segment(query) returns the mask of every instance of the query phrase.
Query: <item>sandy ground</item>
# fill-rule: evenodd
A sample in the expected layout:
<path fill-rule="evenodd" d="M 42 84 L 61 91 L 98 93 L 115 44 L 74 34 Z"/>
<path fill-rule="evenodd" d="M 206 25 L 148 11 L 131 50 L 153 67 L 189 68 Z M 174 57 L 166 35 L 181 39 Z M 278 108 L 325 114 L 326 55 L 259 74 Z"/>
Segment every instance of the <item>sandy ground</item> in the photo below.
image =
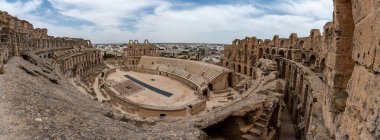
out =
<path fill-rule="evenodd" d="M 165 91 L 172 93 L 173 95 L 169 97 L 164 96 L 148 89 L 147 89 L 126 97 L 127 98 L 136 102 L 149 105 L 164 106 L 175 106 L 187 104 L 195 101 L 198 97 L 193 93 L 196 92 L 189 87 L 181 83 L 180 82 L 164 76 L 140 73 L 130 71 L 128 72 L 122 71 L 118 71 L 108 76 L 108 80 L 114 80 L 119 83 L 128 80 L 124 75 L 129 75 L 137 79 L 150 85 Z M 153 81 L 150 79 L 156 79 Z"/>
<path fill-rule="evenodd" d="M 295 131 L 294 126 L 291 120 L 288 110 L 285 107 L 282 112 L 281 120 L 282 124 L 281 125 L 280 140 L 294 140 L 296 139 L 295 135 Z"/>

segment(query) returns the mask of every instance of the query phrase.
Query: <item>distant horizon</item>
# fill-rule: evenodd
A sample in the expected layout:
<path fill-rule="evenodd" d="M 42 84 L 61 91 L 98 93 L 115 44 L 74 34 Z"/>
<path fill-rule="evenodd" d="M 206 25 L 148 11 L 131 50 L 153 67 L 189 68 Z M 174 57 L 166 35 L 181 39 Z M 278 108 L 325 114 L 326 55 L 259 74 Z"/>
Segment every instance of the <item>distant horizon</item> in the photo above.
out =
<path fill-rule="evenodd" d="M 47 28 L 49 35 L 89 39 L 95 44 L 114 44 L 117 42 L 128 42 L 131 37 L 140 40 L 147 38 L 154 42 L 218 42 L 215 44 L 229 44 L 235 39 L 242 39 L 248 36 L 255 36 L 262 39 L 271 38 L 275 35 L 280 35 L 281 38 L 286 38 L 292 33 L 296 33 L 300 36 L 308 36 L 311 29 L 323 29 L 325 23 L 332 21 L 333 4 L 332 1 L 320 0 L 210 0 L 206 1 L 194 0 L 141 0 L 137 1 L 131 0 L 110 0 L 106 1 L 100 0 L 79 1 L 67 0 L 0 0 L 0 9 L 8 13 L 21 19 L 26 20 L 33 24 L 37 28 Z"/>
<path fill-rule="evenodd" d="M 196 43 L 198 42 L 193 43 L 195 42 L 191 43 L 175 42 L 149 42 L 149 44 L 208 44 L 223 45 L 229 45 L 229 44 L 221 43 Z M 128 42 L 126 43 L 91 43 L 94 45 L 98 45 L 113 44 L 128 44 Z M 143 42 L 139 42 L 139 44 L 144 44 Z M 232 44 L 232 40 L 231 43 L 229 43 Z"/>

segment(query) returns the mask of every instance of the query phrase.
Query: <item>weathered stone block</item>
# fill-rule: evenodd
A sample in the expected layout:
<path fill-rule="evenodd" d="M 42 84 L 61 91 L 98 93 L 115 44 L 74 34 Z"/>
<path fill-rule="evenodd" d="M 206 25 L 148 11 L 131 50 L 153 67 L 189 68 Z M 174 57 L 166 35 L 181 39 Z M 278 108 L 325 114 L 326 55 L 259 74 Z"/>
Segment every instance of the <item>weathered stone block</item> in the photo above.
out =
<path fill-rule="evenodd" d="M 380 72 L 380 38 L 377 37 L 380 37 L 380 10 L 377 10 L 376 12 L 376 16 L 374 30 L 374 37 L 372 46 L 374 49 L 373 51 L 374 55 L 373 70 L 376 72 Z M 380 5 L 380 0 L 378 0 L 377 1 Z"/>
<path fill-rule="evenodd" d="M 374 0 L 352 0 L 352 13 L 355 24 L 359 22 L 371 13 L 374 9 Z M 351 12 L 349 11 L 341 11 L 344 12 Z"/>
<path fill-rule="evenodd" d="M 364 65 L 368 68 L 372 65 L 374 58 L 375 47 L 373 43 L 378 41 L 374 41 L 374 32 L 375 28 L 379 28 L 374 26 L 375 20 L 375 15 L 370 15 L 365 18 L 364 18 L 362 22 L 358 23 L 354 32 L 354 42 L 352 56 L 355 61 L 362 65 Z"/>

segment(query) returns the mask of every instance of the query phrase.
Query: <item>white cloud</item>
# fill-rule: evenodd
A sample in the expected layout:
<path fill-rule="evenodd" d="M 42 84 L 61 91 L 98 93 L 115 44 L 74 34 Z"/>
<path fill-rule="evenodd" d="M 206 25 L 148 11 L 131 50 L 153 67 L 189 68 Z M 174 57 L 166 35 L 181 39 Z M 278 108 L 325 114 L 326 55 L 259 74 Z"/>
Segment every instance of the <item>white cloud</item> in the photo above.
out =
<path fill-rule="evenodd" d="M 11 14 L 15 16 L 20 16 L 24 14 L 28 13 L 34 10 L 40 6 L 42 2 L 42 0 L 30 0 L 26 2 L 18 1 L 11 3 L 5 0 L 0 0 L 0 10 L 6 11 Z"/>
<path fill-rule="evenodd" d="M 280 2 L 267 5 L 238 4 L 222 5 L 203 5 L 197 6 L 190 3 L 174 3 L 164 0 L 89 0 L 49 0 L 53 6 L 60 14 L 71 17 L 91 22 L 95 25 L 81 25 L 79 29 L 66 26 L 51 24 L 55 22 L 46 22 L 52 19 L 42 19 L 41 17 L 29 16 L 26 18 L 39 27 L 47 27 L 52 35 L 59 36 L 66 36 L 81 37 L 90 39 L 96 43 L 126 42 L 130 39 L 137 39 L 142 40 L 146 38 L 153 42 L 202 42 L 229 43 L 235 38 L 243 38 L 246 36 L 256 36 L 260 38 L 272 38 L 274 34 L 278 34 L 282 37 L 287 37 L 294 32 L 299 34 L 299 36 L 307 36 L 312 28 L 322 28 L 325 23 L 332 18 L 332 2 L 327 0 L 285 0 Z M 33 5 L 31 6 L 24 6 L 34 8 L 33 4 L 22 3 L 18 2 L 11 5 L 6 5 L 7 8 L 0 7 L 2 9 L 24 13 L 29 10 L 21 11 L 17 10 L 17 5 Z M 125 25 L 128 21 L 133 24 L 134 30 L 121 30 L 121 27 Z M 6 1 L 0 0 L 0 5 Z M 38 0 L 33 1 L 38 4 Z"/>

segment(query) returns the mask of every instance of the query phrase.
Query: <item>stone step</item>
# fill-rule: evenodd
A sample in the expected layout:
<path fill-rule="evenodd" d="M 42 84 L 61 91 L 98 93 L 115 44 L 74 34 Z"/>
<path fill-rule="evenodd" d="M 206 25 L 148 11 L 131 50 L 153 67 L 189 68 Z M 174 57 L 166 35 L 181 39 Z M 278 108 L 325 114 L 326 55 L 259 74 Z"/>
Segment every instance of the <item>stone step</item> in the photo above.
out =
<path fill-rule="evenodd" d="M 265 128 L 267 126 L 264 124 L 259 122 L 255 122 L 254 125 L 257 126 L 262 127 L 260 128 Z"/>
<path fill-rule="evenodd" d="M 259 140 L 259 138 L 250 134 L 245 134 L 241 136 L 241 139 L 246 140 Z"/>
<path fill-rule="evenodd" d="M 254 127 L 249 130 L 250 134 L 253 134 L 255 136 L 260 136 L 263 132 L 263 130 L 259 128 Z"/>
<path fill-rule="evenodd" d="M 240 128 L 239 128 L 242 133 L 246 133 L 250 131 L 249 130 L 253 127 L 253 124 L 248 125 L 240 126 Z"/>
<path fill-rule="evenodd" d="M 268 119 L 268 115 L 266 114 L 262 114 L 261 113 L 260 118 L 263 118 Z"/>
<path fill-rule="evenodd" d="M 268 119 L 264 118 L 260 118 L 259 117 L 258 122 L 264 123 L 262 124 L 266 124 L 267 121 L 268 123 Z"/>

